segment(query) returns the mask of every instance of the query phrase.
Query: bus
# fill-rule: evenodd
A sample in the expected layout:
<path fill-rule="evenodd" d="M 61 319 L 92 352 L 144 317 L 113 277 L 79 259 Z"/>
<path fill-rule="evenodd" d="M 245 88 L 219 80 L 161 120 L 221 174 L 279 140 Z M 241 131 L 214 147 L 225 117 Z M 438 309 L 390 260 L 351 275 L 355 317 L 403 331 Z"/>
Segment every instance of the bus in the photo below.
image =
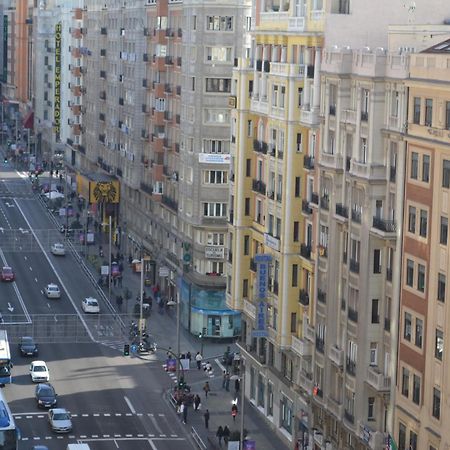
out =
<path fill-rule="evenodd" d="M 12 364 L 11 360 L 10 349 L 8 340 L 7 331 L 5 330 L 0 330 L 0 385 L 10 384 L 12 380 L 11 374 Z"/>
<path fill-rule="evenodd" d="M 20 437 L 20 431 L 18 427 L 16 427 L 13 416 L 10 410 L 6 400 L 1 389 L 0 390 L 0 450 L 17 450 Z"/>

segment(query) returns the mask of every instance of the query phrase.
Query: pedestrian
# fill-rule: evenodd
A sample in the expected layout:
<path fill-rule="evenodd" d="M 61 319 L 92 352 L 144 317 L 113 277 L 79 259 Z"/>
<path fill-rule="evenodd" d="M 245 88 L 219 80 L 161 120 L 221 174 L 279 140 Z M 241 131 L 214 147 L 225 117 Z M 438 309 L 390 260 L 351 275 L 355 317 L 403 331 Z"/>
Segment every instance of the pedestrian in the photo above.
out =
<path fill-rule="evenodd" d="M 230 379 L 230 375 L 228 371 L 226 374 L 225 388 L 227 392 L 228 390 L 229 392 Z"/>
<path fill-rule="evenodd" d="M 128 260 L 130 267 L 132 264 L 133 259 L 131 254 L 129 254 Z"/>
<path fill-rule="evenodd" d="M 116 298 L 116 302 L 118 309 L 119 312 L 121 312 L 123 301 L 123 299 L 121 295 L 117 295 Z"/>
<path fill-rule="evenodd" d="M 225 388 L 227 376 L 226 377 L 227 373 L 226 370 L 223 370 L 223 376 L 222 385 L 222 389 L 224 389 Z"/>
<path fill-rule="evenodd" d="M 208 396 L 208 392 L 209 394 L 210 390 L 209 382 L 205 382 L 205 385 L 203 387 L 204 393 L 205 391 L 205 395 L 206 399 Z"/>
<path fill-rule="evenodd" d="M 115 288 L 117 284 L 117 277 L 113 277 L 113 284 Z"/>
<path fill-rule="evenodd" d="M 194 398 L 194 402 L 193 400 L 194 405 L 194 409 L 195 411 L 199 410 L 201 402 L 200 396 L 197 393 Z"/>
<path fill-rule="evenodd" d="M 190 360 L 189 361 L 189 365 L 190 365 L 192 357 L 191 352 L 188 351 L 186 355 L 186 359 Z"/>
<path fill-rule="evenodd" d="M 202 369 L 201 368 L 202 356 L 199 351 L 198 353 L 197 351 L 195 358 L 197 365 L 198 370 Z"/>
<path fill-rule="evenodd" d="M 121 273 L 118 278 L 118 287 L 122 287 L 123 277 Z"/>
<path fill-rule="evenodd" d="M 173 354 L 171 347 L 169 346 L 167 351 L 166 354 L 168 359 L 171 359 Z"/>
<path fill-rule="evenodd" d="M 224 431 L 222 426 L 220 424 L 219 426 L 216 433 L 216 437 L 218 438 L 219 445 L 220 447 L 222 443 L 223 433 Z"/>
<path fill-rule="evenodd" d="M 225 426 L 223 430 L 223 436 L 225 444 L 227 445 L 231 434 L 229 429 L 228 426 Z"/>
<path fill-rule="evenodd" d="M 234 403 L 233 402 L 231 409 L 231 414 L 233 418 L 234 423 L 235 422 L 236 414 L 237 416 L 238 410 L 237 405 Z"/>
<path fill-rule="evenodd" d="M 186 424 L 187 422 L 188 407 L 186 403 L 184 401 L 183 403 L 184 407 L 182 411 L 183 419 L 183 423 Z"/>
<path fill-rule="evenodd" d="M 237 395 L 239 393 L 240 387 L 240 382 L 238 378 L 236 378 L 235 383 L 235 394 Z"/>
<path fill-rule="evenodd" d="M 205 371 L 209 374 L 212 370 L 212 366 L 208 360 L 205 365 L 204 370 Z"/>
<path fill-rule="evenodd" d="M 209 429 L 209 424 L 210 414 L 208 409 L 207 408 L 204 414 L 205 429 Z"/>

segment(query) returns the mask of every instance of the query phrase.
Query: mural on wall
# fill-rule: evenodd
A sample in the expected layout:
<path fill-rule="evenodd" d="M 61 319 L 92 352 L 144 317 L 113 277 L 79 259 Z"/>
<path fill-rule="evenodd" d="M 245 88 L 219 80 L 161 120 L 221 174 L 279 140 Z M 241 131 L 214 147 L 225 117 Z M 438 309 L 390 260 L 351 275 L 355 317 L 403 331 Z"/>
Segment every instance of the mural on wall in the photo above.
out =
<path fill-rule="evenodd" d="M 90 197 L 90 203 L 119 203 L 119 191 L 117 182 L 112 181 L 110 182 L 91 182 Z"/>

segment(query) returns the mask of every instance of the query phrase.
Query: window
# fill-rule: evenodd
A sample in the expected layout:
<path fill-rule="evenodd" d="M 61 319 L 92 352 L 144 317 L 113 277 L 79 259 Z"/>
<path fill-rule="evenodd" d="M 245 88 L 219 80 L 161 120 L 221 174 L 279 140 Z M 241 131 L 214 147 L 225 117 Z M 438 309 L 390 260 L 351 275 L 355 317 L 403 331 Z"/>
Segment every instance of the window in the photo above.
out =
<path fill-rule="evenodd" d="M 437 299 L 440 301 L 445 302 L 446 281 L 446 275 L 441 273 L 438 273 L 438 280 L 437 295 Z"/>
<path fill-rule="evenodd" d="M 243 298 L 248 298 L 248 294 L 249 280 L 247 279 L 243 279 L 243 285 L 242 292 Z"/>
<path fill-rule="evenodd" d="M 399 422 L 398 446 L 398 450 L 406 450 L 406 426 Z"/>
<path fill-rule="evenodd" d="M 410 373 L 408 369 L 404 367 L 402 369 L 402 395 L 406 396 L 404 397 L 409 397 L 409 381 Z"/>
<path fill-rule="evenodd" d="M 416 124 L 420 124 L 420 120 L 421 104 L 421 98 L 417 97 L 414 97 L 413 116 L 413 123 Z"/>
<path fill-rule="evenodd" d="M 433 388 L 433 399 L 432 410 L 432 414 L 436 419 L 440 420 L 440 411 L 441 397 L 441 393 L 439 389 L 435 388 Z"/>
<path fill-rule="evenodd" d="M 412 317 L 410 313 L 406 312 L 405 311 L 404 318 L 404 334 L 403 336 L 405 340 L 410 341 L 411 341 L 412 335 Z"/>
<path fill-rule="evenodd" d="M 410 432 L 410 443 L 409 450 L 417 450 L 417 435 L 415 432 L 411 431 Z"/>
<path fill-rule="evenodd" d="M 418 179 L 418 170 L 419 160 L 419 156 L 417 152 L 412 152 L 411 155 L 411 167 L 410 178 L 413 179 Z"/>
<path fill-rule="evenodd" d="M 368 421 L 375 420 L 374 415 L 375 397 L 369 397 L 368 400 Z"/>
<path fill-rule="evenodd" d="M 301 181 L 300 177 L 295 177 L 295 197 L 300 197 L 300 181 Z"/>
<path fill-rule="evenodd" d="M 297 264 L 293 264 L 292 267 L 292 287 L 297 287 L 298 285 L 298 266 Z"/>
<path fill-rule="evenodd" d="M 248 197 L 246 198 L 245 199 L 245 204 L 244 208 L 245 210 L 244 212 L 246 216 L 249 216 L 250 214 L 250 198 Z"/>
<path fill-rule="evenodd" d="M 449 188 L 450 186 L 450 161 L 448 160 L 444 160 L 443 163 L 443 170 L 442 183 L 442 187 L 447 188 Z"/>
<path fill-rule="evenodd" d="M 423 264 L 418 264 L 418 268 L 417 285 L 417 289 L 421 292 L 423 293 L 425 290 L 425 266 L 421 265 Z"/>
<path fill-rule="evenodd" d="M 294 311 L 294 313 L 291 313 L 291 321 L 290 325 L 291 333 L 296 333 L 297 327 L 297 315 Z"/>
<path fill-rule="evenodd" d="M 299 223 L 298 221 L 294 221 L 293 228 L 293 240 L 294 242 L 298 242 L 299 240 Z"/>
<path fill-rule="evenodd" d="M 205 170 L 204 173 L 204 183 L 207 184 L 227 184 L 228 180 L 228 173 L 225 171 L 209 170 Z"/>
<path fill-rule="evenodd" d="M 420 401 L 421 383 L 421 377 L 415 374 L 413 376 L 413 384 L 412 399 L 415 404 L 420 405 Z"/>
<path fill-rule="evenodd" d="M 412 260 L 408 259 L 407 258 L 406 277 L 406 282 L 407 286 L 412 287 L 413 287 L 414 281 L 414 263 Z"/>
<path fill-rule="evenodd" d="M 206 92 L 211 93 L 209 92 L 218 93 L 230 93 L 231 91 L 231 79 L 227 78 L 206 78 Z"/>
<path fill-rule="evenodd" d="M 267 405 L 267 415 L 271 417 L 272 415 L 273 417 L 273 385 L 269 380 L 268 384 L 268 388 L 267 397 L 268 398 Z"/>
<path fill-rule="evenodd" d="M 370 345 L 369 364 L 369 365 L 374 366 L 378 365 L 377 364 L 377 348 L 378 346 L 376 342 L 371 342 Z"/>
<path fill-rule="evenodd" d="M 380 249 L 376 249 L 374 250 L 373 267 L 373 273 L 378 274 L 382 273 L 381 272 L 381 251 Z"/>
<path fill-rule="evenodd" d="M 372 299 L 371 318 L 371 323 L 375 324 L 379 323 L 379 300 L 377 299 Z"/>
<path fill-rule="evenodd" d="M 427 126 L 431 127 L 432 125 L 432 118 L 433 104 L 433 100 L 431 99 L 426 99 L 425 102 L 425 126 Z"/>
<path fill-rule="evenodd" d="M 448 100 L 446 103 L 446 113 L 445 124 L 445 128 L 448 130 L 450 130 L 450 103 Z"/>
<path fill-rule="evenodd" d="M 427 211 L 425 210 L 420 210 L 420 222 L 419 235 L 422 237 L 427 237 Z"/>
<path fill-rule="evenodd" d="M 244 255 L 249 255 L 250 237 L 247 235 L 245 235 L 244 238 Z"/>
<path fill-rule="evenodd" d="M 226 140 L 225 140 L 204 139 L 206 140 L 203 140 L 203 152 L 206 153 L 229 153 L 230 149 L 230 141 Z"/>
<path fill-rule="evenodd" d="M 285 86 L 281 86 L 281 90 L 279 100 L 279 106 L 280 108 L 284 108 L 285 106 L 285 102 L 286 88 Z"/>
<path fill-rule="evenodd" d="M 443 245 L 447 245 L 448 233 L 448 218 L 446 217 L 441 216 L 440 225 L 440 243 Z"/>
<path fill-rule="evenodd" d="M 207 61 L 216 62 L 231 62 L 232 58 L 232 47 L 206 47 L 206 59 Z"/>
<path fill-rule="evenodd" d="M 204 111 L 204 120 L 206 123 L 227 124 L 229 123 L 229 116 L 230 118 L 229 110 L 223 109 L 214 109 L 206 108 Z"/>
<path fill-rule="evenodd" d="M 207 236 L 207 245 L 214 246 L 223 246 L 224 244 L 224 233 L 208 233 Z"/>
<path fill-rule="evenodd" d="M 233 16 L 206 16 L 206 31 L 233 31 Z"/>
<path fill-rule="evenodd" d="M 429 182 L 430 162 L 430 156 L 428 155 L 423 155 L 422 164 L 422 181 L 427 182 Z"/>
<path fill-rule="evenodd" d="M 195 81 L 196 81 L 195 77 L 191 77 L 191 90 L 194 91 L 195 91 Z"/>
<path fill-rule="evenodd" d="M 366 163 L 367 161 L 367 139 L 365 138 L 361 138 L 360 157 L 360 162 L 362 163 Z"/>
<path fill-rule="evenodd" d="M 280 427 L 284 428 L 288 433 L 292 433 L 292 427 L 293 407 L 293 403 L 286 397 L 282 394 L 280 401 Z"/>
<path fill-rule="evenodd" d="M 278 106 L 278 86 L 276 85 L 275 84 L 272 88 L 272 104 L 274 107 Z"/>
<path fill-rule="evenodd" d="M 247 159 L 246 162 L 246 176 L 249 177 L 251 176 L 251 159 Z"/>
<path fill-rule="evenodd" d="M 436 329 L 435 336 L 435 356 L 438 360 L 442 361 L 444 338 L 443 331 L 438 329 Z"/>
<path fill-rule="evenodd" d="M 227 215 L 227 204 L 225 203 L 216 203 L 210 202 L 208 203 L 203 203 L 203 215 L 206 217 L 226 217 Z"/>
<path fill-rule="evenodd" d="M 412 206 L 409 206 L 408 213 L 408 231 L 412 233 L 415 233 L 416 223 L 416 208 Z"/>
<path fill-rule="evenodd" d="M 423 321 L 420 319 L 416 318 L 415 331 L 415 344 L 418 348 L 422 348 L 423 338 Z"/>

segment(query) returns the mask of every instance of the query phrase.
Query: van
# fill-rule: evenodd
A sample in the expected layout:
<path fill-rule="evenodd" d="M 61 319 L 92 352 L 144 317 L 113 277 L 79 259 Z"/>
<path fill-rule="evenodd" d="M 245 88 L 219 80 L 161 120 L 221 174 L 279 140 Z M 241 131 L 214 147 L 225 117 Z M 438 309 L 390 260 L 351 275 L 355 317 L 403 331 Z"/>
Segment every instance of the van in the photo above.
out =
<path fill-rule="evenodd" d="M 88 444 L 84 443 L 78 443 L 76 444 L 68 444 L 66 450 L 90 450 L 90 448 Z"/>

